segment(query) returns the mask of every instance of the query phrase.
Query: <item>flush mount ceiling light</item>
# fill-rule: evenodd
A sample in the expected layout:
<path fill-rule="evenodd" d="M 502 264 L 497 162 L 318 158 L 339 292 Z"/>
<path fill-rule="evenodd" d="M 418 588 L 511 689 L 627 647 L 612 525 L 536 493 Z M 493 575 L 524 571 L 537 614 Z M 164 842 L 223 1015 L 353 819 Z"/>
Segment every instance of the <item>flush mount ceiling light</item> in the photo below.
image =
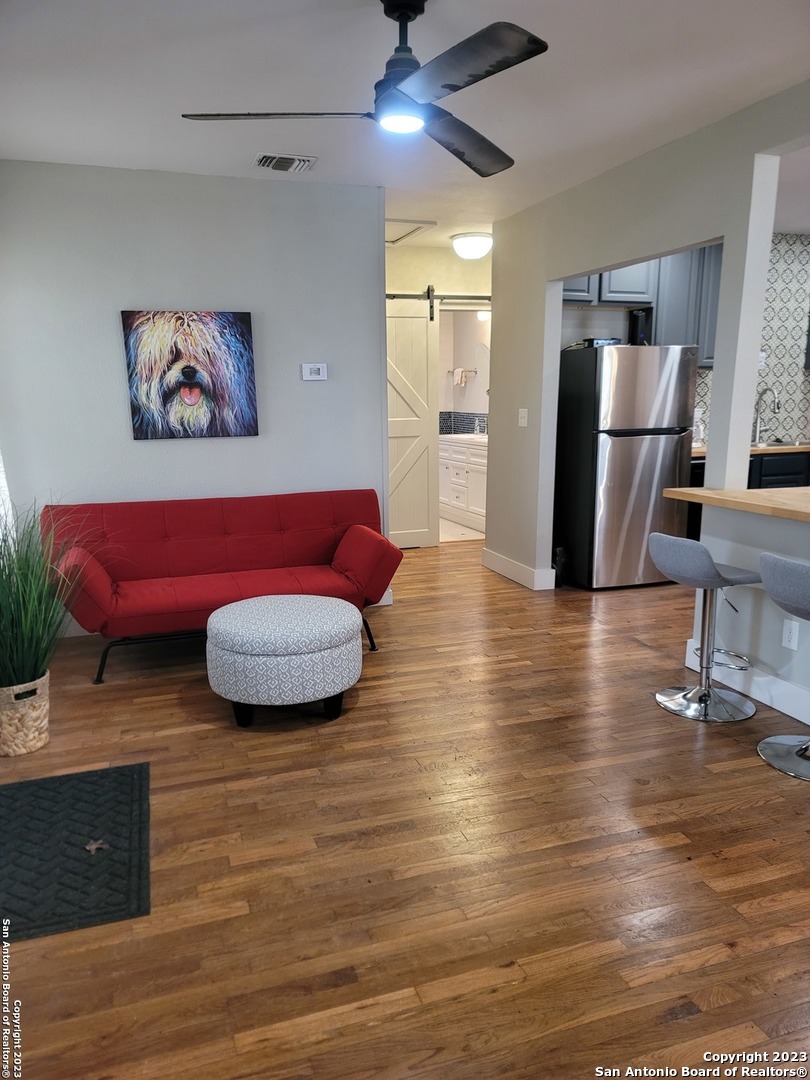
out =
<path fill-rule="evenodd" d="M 452 246 L 458 256 L 465 259 L 480 259 L 490 252 L 494 240 L 490 234 L 478 232 L 470 233 L 456 234 L 451 237 Z"/>

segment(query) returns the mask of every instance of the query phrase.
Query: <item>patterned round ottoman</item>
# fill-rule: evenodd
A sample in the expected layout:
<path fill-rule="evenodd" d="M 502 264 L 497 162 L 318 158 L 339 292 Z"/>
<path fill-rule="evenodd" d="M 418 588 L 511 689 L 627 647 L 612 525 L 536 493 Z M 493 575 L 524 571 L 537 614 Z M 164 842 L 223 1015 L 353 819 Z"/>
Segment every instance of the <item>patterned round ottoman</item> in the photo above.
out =
<path fill-rule="evenodd" d="M 357 608 L 346 601 L 334 598 L 295 594 L 256 597 L 229 604 L 213 612 L 207 623 L 207 667 L 210 686 L 216 693 L 232 702 L 236 721 L 242 727 L 251 726 L 254 705 L 287 705 L 323 700 L 326 718 L 335 719 L 340 715 L 344 691 L 356 683 L 360 676 L 362 664 L 361 615 Z"/>

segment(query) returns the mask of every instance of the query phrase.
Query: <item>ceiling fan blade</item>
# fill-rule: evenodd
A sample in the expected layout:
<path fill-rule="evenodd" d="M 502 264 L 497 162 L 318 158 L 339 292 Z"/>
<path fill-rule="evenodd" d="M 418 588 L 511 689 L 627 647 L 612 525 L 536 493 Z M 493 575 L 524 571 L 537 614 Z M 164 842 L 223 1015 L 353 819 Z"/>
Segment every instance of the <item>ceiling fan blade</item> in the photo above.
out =
<path fill-rule="evenodd" d="M 508 22 L 496 22 L 457 44 L 431 60 L 398 84 L 398 88 L 420 103 L 432 102 L 543 53 L 549 48 L 546 42 L 516 25 Z"/>
<path fill-rule="evenodd" d="M 508 169 L 514 164 L 514 160 L 479 133 L 446 111 L 435 107 L 440 116 L 426 124 L 423 129 L 424 133 L 446 149 L 480 176 L 487 177 Z"/>
<path fill-rule="evenodd" d="M 234 120 L 304 118 L 342 117 L 359 118 L 366 117 L 374 119 L 371 113 L 350 112 L 251 112 L 249 113 L 213 113 L 181 114 L 183 118 L 194 120 Z"/>

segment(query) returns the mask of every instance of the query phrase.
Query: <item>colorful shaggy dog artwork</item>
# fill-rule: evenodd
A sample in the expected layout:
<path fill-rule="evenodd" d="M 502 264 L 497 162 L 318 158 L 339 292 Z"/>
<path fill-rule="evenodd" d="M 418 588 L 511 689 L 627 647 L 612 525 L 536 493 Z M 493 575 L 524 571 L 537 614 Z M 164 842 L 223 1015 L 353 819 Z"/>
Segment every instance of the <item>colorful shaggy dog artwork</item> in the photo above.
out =
<path fill-rule="evenodd" d="M 253 436 L 258 434 L 251 323 L 250 313 L 240 312 L 122 311 L 122 317 L 128 373 L 134 439 L 154 439 Z"/>

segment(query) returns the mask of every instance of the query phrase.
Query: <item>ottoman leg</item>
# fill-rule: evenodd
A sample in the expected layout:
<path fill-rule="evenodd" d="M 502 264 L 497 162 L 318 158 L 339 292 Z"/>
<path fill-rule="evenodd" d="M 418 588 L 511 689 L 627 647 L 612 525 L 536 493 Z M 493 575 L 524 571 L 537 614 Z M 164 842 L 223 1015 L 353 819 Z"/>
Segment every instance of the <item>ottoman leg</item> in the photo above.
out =
<path fill-rule="evenodd" d="M 324 714 L 327 719 L 332 720 L 336 719 L 341 715 L 343 699 L 343 692 L 341 692 L 324 700 Z"/>
<path fill-rule="evenodd" d="M 236 722 L 239 727 L 246 728 L 251 726 L 253 722 L 253 705 L 239 702 L 232 702 L 233 710 Z"/>

